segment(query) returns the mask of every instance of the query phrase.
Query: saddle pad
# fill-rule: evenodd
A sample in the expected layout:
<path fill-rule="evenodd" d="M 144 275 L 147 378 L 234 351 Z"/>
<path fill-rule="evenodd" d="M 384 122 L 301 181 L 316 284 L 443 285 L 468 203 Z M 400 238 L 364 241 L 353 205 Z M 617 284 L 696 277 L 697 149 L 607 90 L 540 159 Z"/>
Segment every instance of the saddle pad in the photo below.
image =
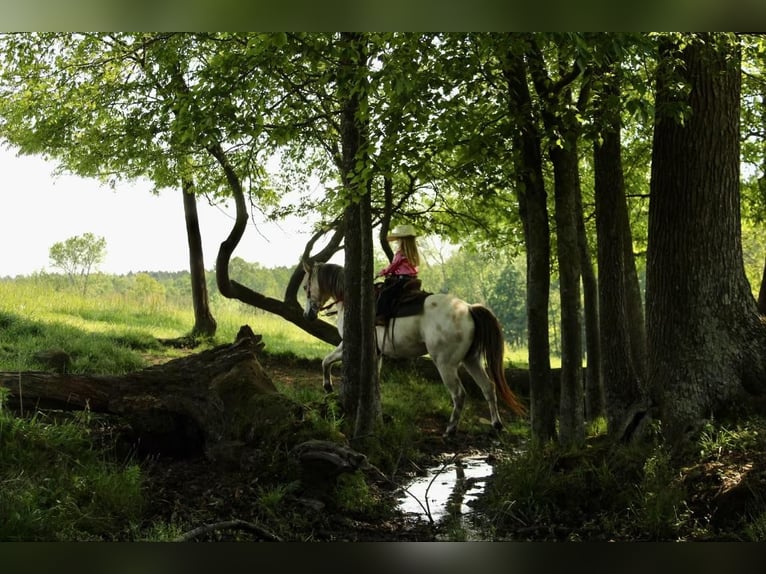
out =
<path fill-rule="evenodd" d="M 401 317 L 417 315 L 422 314 L 425 299 L 433 293 L 422 291 L 409 291 L 404 293 L 399 300 L 395 310 L 394 317 Z"/>

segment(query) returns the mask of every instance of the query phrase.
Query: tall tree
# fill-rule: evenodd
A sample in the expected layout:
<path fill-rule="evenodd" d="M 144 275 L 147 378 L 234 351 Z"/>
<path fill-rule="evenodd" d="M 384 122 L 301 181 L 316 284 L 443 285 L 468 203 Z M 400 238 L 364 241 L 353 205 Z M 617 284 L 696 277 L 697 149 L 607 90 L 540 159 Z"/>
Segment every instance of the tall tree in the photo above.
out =
<path fill-rule="evenodd" d="M 343 383 L 342 398 L 345 411 L 354 424 L 353 436 L 357 439 L 364 439 L 373 433 L 381 417 L 381 408 L 377 364 L 377 344 L 374 325 L 375 306 L 373 292 L 373 275 L 372 224 L 370 194 L 368 184 L 370 173 L 368 147 L 369 138 L 368 93 L 369 83 L 366 39 L 363 33 L 342 33 L 339 41 L 340 57 L 338 75 L 338 87 L 341 107 L 342 175 L 343 190 L 348 206 L 345 211 L 346 229 L 344 292 L 354 294 L 344 301 L 345 320 L 343 326 Z"/>
<path fill-rule="evenodd" d="M 283 300 L 268 297 L 231 277 L 230 261 L 245 232 L 249 216 L 247 202 L 263 207 L 274 200 L 274 194 L 266 184 L 262 156 L 269 150 L 264 124 L 270 124 L 277 140 L 283 136 L 282 130 L 289 129 L 289 121 L 276 122 L 287 113 L 275 108 L 275 100 L 285 96 L 275 88 L 275 68 L 279 68 L 292 53 L 285 49 L 282 35 L 206 35 L 158 35 L 146 39 L 141 64 L 153 80 L 155 89 L 166 98 L 166 105 L 175 118 L 170 141 L 184 143 L 194 155 L 197 176 L 216 193 L 233 196 L 237 215 L 230 233 L 220 246 L 216 261 L 216 283 L 221 294 L 283 317 L 326 341 L 337 344 L 339 337 L 333 326 L 323 322 L 309 322 L 304 319 L 297 295 L 303 273 L 298 261 Z M 324 248 L 332 254 L 337 248 L 338 242 L 333 240 Z M 210 160 L 216 165 L 214 170 L 209 164 Z"/>
<path fill-rule="evenodd" d="M 607 433 L 614 437 L 621 436 L 628 411 L 641 397 L 641 376 L 644 371 L 644 353 L 633 350 L 645 348 L 645 340 L 632 345 L 628 283 L 635 274 L 635 265 L 632 255 L 632 242 L 626 201 L 624 176 L 622 167 L 620 99 L 621 73 L 619 59 L 615 58 L 599 67 L 596 80 L 600 83 L 599 95 L 596 99 L 596 118 L 600 136 L 593 145 L 599 280 L 600 331 L 602 358 L 600 366 L 604 383 L 604 405 L 607 422 Z M 589 362 L 589 368 L 599 368 L 598 364 Z M 637 319 L 643 326 L 643 313 Z"/>
<path fill-rule="evenodd" d="M 517 154 L 517 180 L 516 188 L 526 247 L 526 297 L 532 437 L 541 445 L 556 437 L 556 420 L 555 397 L 551 375 L 548 313 L 549 303 L 551 254 L 547 204 L 547 194 L 543 169 L 542 136 L 534 111 L 528 83 L 528 74 L 524 56 L 525 47 L 514 49 L 501 41 L 498 55 L 507 87 L 507 103 L 514 127 L 513 146 Z"/>
<path fill-rule="evenodd" d="M 585 439 L 582 354 L 582 322 L 581 287 L 582 263 L 580 245 L 578 197 L 580 193 L 578 143 L 580 130 L 577 118 L 578 112 L 572 84 L 582 73 L 580 61 L 576 58 L 564 68 L 561 57 L 557 67 L 560 73 L 555 81 L 549 74 L 540 39 L 536 37 L 529 42 L 528 58 L 532 80 L 541 102 L 541 114 L 547 134 L 548 153 L 553 168 L 557 251 L 560 281 L 562 358 L 559 427 L 559 442 L 566 445 L 581 444 Z M 580 96 L 585 96 L 581 88 Z"/>
<path fill-rule="evenodd" d="M 762 394 L 766 389 L 765 330 L 744 272 L 740 232 L 739 161 L 740 51 L 737 38 L 729 33 L 662 36 L 657 82 L 655 132 L 653 145 L 646 299 L 648 350 L 648 382 L 655 399 L 659 402 L 664 432 L 672 444 L 681 445 L 698 431 L 702 420 L 742 401 L 746 392 Z"/>
<path fill-rule="evenodd" d="M 601 350 L 599 312 L 598 283 L 595 272 L 585 224 L 585 215 L 583 206 L 581 185 L 579 176 L 577 180 L 576 203 L 576 221 L 578 240 L 578 248 L 582 278 L 584 315 L 585 346 L 587 365 L 584 375 L 584 388 L 583 393 L 584 407 L 584 416 L 587 421 L 594 421 L 604 414 L 603 391 L 601 376 Z"/>

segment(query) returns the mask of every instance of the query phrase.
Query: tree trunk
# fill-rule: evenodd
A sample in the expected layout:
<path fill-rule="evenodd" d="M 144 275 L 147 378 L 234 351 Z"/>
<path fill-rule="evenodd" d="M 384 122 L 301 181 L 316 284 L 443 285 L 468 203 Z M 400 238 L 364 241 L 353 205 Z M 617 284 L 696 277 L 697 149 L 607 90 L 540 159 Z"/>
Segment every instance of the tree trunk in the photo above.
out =
<path fill-rule="evenodd" d="M 559 285 L 561 312 L 561 378 L 559 424 L 559 442 L 565 446 L 582 444 L 585 438 L 582 353 L 582 328 L 580 283 L 581 277 L 580 253 L 578 244 L 577 201 L 579 182 L 577 143 L 580 128 L 577 120 L 570 84 L 581 75 L 580 67 L 575 61 L 569 70 L 564 70 L 563 61 L 558 62 L 556 66 L 561 73 L 555 82 L 549 74 L 544 54 L 536 38 L 529 35 L 527 55 L 532 80 L 540 100 L 541 115 L 549 140 L 549 155 L 553 167 L 555 194 L 555 216 L 557 240 L 557 255 L 559 266 Z M 579 98 L 583 99 L 587 92 L 582 88 Z"/>
<path fill-rule="evenodd" d="M 344 280 L 344 294 L 352 293 L 356 296 L 344 297 L 343 348 L 343 355 L 341 367 L 342 381 L 339 390 L 339 396 L 344 415 L 347 420 L 355 421 L 360 398 L 360 388 L 362 384 L 362 367 L 361 363 L 362 345 L 362 322 L 361 271 L 358 265 L 361 259 L 361 247 L 359 235 L 359 203 L 347 206 L 345 211 L 346 229 Z"/>
<path fill-rule="evenodd" d="M 527 82 L 527 72 L 523 58 L 504 52 L 500 54 L 507 87 L 509 111 L 517 123 L 514 138 L 514 149 L 518 150 L 520 161 L 516 188 L 520 214 L 523 224 L 526 252 L 526 298 L 528 345 L 530 411 L 532 439 L 540 444 L 544 444 L 556 437 L 556 409 L 554 380 L 551 375 L 548 313 L 550 286 L 550 233 L 547 208 L 547 198 L 542 167 L 541 136 L 531 112 L 531 97 Z"/>
<path fill-rule="evenodd" d="M 564 144 L 568 149 L 551 147 L 550 154 L 554 169 L 555 201 L 555 217 L 557 228 L 557 250 L 559 266 L 561 311 L 561 392 L 559 422 L 559 442 L 564 446 L 579 445 L 585 440 L 582 353 L 582 329 L 580 281 L 581 273 L 576 216 L 577 212 L 576 199 L 577 155 L 571 151 L 573 143 L 570 139 Z"/>
<path fill-rule="evenodd" d="M 593 421 L 604 413 L 604 398 L 601 374 L 601 362 L 599 316 L 598 284 L 593 267 L 584 221 L 584 214 L 582 204 L 582 192 L 578 173 L 576 194 L 578 243 L 582 276 L 587 365 L 591 368 L 586 369 L 583 375 L 585 380 L 584 393 L 585 420 Z"/>
<path fill-rule="evenodd" d="M 765 260 L 762 276 L 757 303 L 757 309 L 761 315 L 766 315 L 766 262 Z"/>
<path fill-rule="evenodd" d="M 235 342 L 134 372 L 116 376 L 47 373 L 39 372 L 0 373 L 0 385 L 9 391 L 7 406 L 28 411 L 43 408 L 71 410 L 88 409 L 93 412 L 120 415 L 127 421 L 139 452 L 175 455 L 188 455 L 205 451 L 210 457 L 227 445 L 257 444 L 294 428 L 299 423 L 301 407 L 279 393 L 268 375 L 257 360 L 256 351 L 263 346 L 258 335 L 245 335 Z"/>
<path fill-rule="evenodd" d="M 635 366 L 637 360 L 631 342 L 628 281 L 631 270 L 635 274 L 634 259 L 628 260 L 625 246 L 631 243 L 622 165 L 620 134 L 621 124 L 619 111 L 603 106 L 598 112 L 601 123 L 600 140 L 594 144 L 594 166 L 599 282 L 599 302 L 602 358 L 601 365 L 605 398 L 607 433 L 613 437 L 621 437 L 624 430 L 623 425 L 629 410 L 641 398 L 640 379 L 641 370 Z M 604 102 L 619 98 L 620 89 L 617 78 L 609 81 L 611 69 L 604 74 Z"/>
<path fill-rule="evenodd" d="M 376 303 L 374 295 L 373 280 L 375 273 L 373 251 L 371 196 L 369 191 L 360 199 L 359 222 L 359 233 L 361 258 L 359 262 L 362 308 L 362 340 L 361 372 L 363 384 L 361 388 L 353 438 L 357 440 L 372 437 L 377 426 L 382 420 L 382 408 L 380 394 L 376 331 L 374 325 L 374 319 L 376 312 Z"/>
<path fill-rule="evenodd" d="M 364 36 L 359 33 L 342 33 L 341 38 L 341 49 L 343 53 L 340 66 L 338 86 L 343 107 L 341 117 L 342 156 L 340 169 L 348 206 L 345 212 L 346 231 L 344 285 L 345 293 L 355 294 L 344 301 L 343 345 L 343 383 L 341 391 L 341 400 L 346 418 L 354 423 L 353 436 L 356 440 L 371 435 L 381 419 L 381 409 L 374 322 L 375 310 L 373 294 L 373 253 L 370 190 L 366 183 L 369 178 L 357 167 L 359 163 L 365 166 L 370 163 L 366 153 L 368 123 L 366 111 L 367 83 L 367 59 Z"/>
<path fill-rule="evenodd" d="M 645 384 L 646 380 L 647 358 L 647 340 L 643 298 L 633 247 L 633 241 L 628 212 L 626 204 L 622 223 L 623 235 L 624 278 L 628 328 L 633 365 L 639 380 Z"/>
<path fill-rule="evenodd" d="M 201 336 L 207 336 L 211 337 L 216 333 L 217 324 L 210 311 L 207 293 L 202 245 L 193 180 L 189 174 L 181 174 L 181 181 L 187 240 L 189 248 L 190 274 L 195 322 L 191 333 L 192 337 Z M 164 94 L 172 103 L 172 109 L 178 123 L 182 101 L 189 99 L 190 92 L 177 62 L 169 70 L 170 81 L 167 85 L 157 82 L 158 91 Z"/>
<path fill-rule="evenodd" d="M 194 194 L 194 182 L 190 179 L 183 179 L 182 184 L 182 190 L 189 254 L 192 295 L 195 323 L 191 333 L 193 337 L 200 336 L 211 337 L 215 335 L 217 324 L 210 310 L 205 273 L 202 243 L 198 217 L 196 198 Z"/>
<path fill-rule="evenodd" d="M 686 38 L 683 47 L 668 40 L 661 48 L 657 85 L 655 132 L 653 146 L 647 273 L 648 378 L 652 392 L 658 397 L 665 435 L 677 447 L 696 434 L 704 419 L 744 400 L 743 391 L 763 393 L 766 388 L 766 372 L 763 349 L 766 342 L 766 334 L 744 271 L 740 231 L 739 180 L 739 130 L 740 52 L 735 40 L 725 34 L 705 34 Z M 662 112 L 687 108 L 683 122 Z M 678 90 L 679 80 L 690 89 Z M 679 56 L 684 65 L 676 65 Z"/>
<path fill-rule="evenodd" d="M 757 301 L 757 307 L 760 314 L 766 316 L 766 259 L 765 261 Z M 758 189 L 761 196 L 766 196 L 766 151 L 763 152 L 761 163 L 761 176 L 757 179 Z M 766 110 L 766 86 L 762 87 L 761 105 Z M 766 117 L 762 117 L 762 129 L 766 130 Z"/>

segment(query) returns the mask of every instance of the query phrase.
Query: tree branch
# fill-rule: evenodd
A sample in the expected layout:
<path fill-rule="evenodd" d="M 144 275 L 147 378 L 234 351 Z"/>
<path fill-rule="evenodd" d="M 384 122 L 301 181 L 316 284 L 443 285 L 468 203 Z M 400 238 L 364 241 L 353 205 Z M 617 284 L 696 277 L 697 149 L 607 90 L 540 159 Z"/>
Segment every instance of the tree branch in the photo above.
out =
<path fill-rule="evenodd" d="M 273 542 L 282 542 L 281 538 L 269 531 L 253 523 L 239 519 L 235 519 L 230 521 L 225 521 L 212 524 L 206 524 L 191 530 L 174 539 L 174 542 L 187 542 L 192 541 L 202 535 L 219 530 L 231 529 L 246 530 L 255 533 L 265 540 Z"/>

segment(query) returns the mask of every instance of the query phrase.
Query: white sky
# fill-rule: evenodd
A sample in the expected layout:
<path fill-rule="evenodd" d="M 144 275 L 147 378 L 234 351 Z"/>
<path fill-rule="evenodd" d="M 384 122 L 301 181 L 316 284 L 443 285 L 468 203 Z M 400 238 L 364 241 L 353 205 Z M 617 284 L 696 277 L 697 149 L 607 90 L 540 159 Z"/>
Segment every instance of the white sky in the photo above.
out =
<path fill-rule="evenodd" d="M 40 270 L 55 271 L 49 264 L 49 249 L 54 243 L 88 232 L 107 239 L 106 256 L 99 269 L 104 272 L 114 274 L 142 271 L 172 271 L 189 269 L 188 254 L 181 190 L 165 190 L 158 196 L 151 193 L 149 183 L 119 184 L 114 190 L 93 180 L 68 175 L 53 176 L 54 164 L 37 157 L 17 155 L 15 151 L 0 147 L 0 277 L 27 275 Z M 298 220 L 280 225 L 251 221 L 233 256 L 270 267 L 296 264 L 309 237 L 309 225 Z M 198 206 L 206 269 L 213 269 L 220 243 L 227 237 L 233 224 L 234 206 L 231 201 L 228 208 L 211 206 L 201 197 Z"/>

